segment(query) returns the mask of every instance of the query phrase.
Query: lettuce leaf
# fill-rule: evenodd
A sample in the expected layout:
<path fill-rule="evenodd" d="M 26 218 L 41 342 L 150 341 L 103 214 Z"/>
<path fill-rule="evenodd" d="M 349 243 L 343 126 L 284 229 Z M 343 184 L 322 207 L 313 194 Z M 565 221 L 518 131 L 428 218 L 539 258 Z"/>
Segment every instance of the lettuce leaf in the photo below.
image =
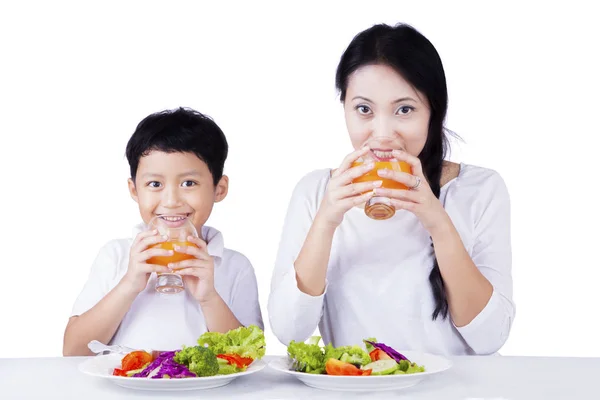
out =
<path fill-rule="evenodd" d="M 207 332 L 200 336 L 197 342 L 200 346 L 207 347 L 215 354 L 236 354 L 242 357 L 248 357 L 254 359 L 260 359 L 265 355 L 266 343 L 264 333 L 260 328 L 254 325 L 237 328 L 226 333 L 212 332 Z"/>

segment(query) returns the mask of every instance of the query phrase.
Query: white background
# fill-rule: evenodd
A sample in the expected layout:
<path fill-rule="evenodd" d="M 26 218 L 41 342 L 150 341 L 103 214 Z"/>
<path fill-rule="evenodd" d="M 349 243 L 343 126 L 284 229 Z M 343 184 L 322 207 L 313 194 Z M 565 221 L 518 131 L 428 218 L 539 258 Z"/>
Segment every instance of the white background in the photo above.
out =
<path fill-rule="evenodd" d="M 1 211 L 0 357 L 60 356 L 62 349 L 62 335 L 73 301 L 83 285 L 96 252 L 109 239 L 128 236 L 140 216 L 127 191 L 128 168 L 124 154 L 126 142 L 142 117 L 168 107 L 189 106 L 211 115 L 226 133 L 231 147 L 226 169 L 231 181 L 229 197 L 217 206 L 208 223 L 225 233 L 226 246 L 246 254 L 256 267 L 270 353 L 283 354 L 284 348 L 270 332 L 266 310 L 269 283 L 284 215 L 293 186 L 302 175 L 316 168 L 333 167 L 351 150 L 333 80 L 339 57 L 354 35 L 377 22 L 409 22 L 434 42 L 445 64 L 450 96 L 448 127 L 463 137 L 465 143 L 455 143 L 451 159 L 495 169 L 504 177 L 512 197 L 514 283 L 517 315 L 510 339 L 501 352 L 507 355 L 600 356 L 598 314 L 600 217 L 597 194 L 599 132 L 598 25 L 591 7 L 575 2 L 533 5 L 505 2 L 407 2 L 397 1 L 300 2 L 296 5 L 254 2 L 250 5 L 221 2 L 85 2 L 3 3 L 0 7 L 0 130 Z"/>

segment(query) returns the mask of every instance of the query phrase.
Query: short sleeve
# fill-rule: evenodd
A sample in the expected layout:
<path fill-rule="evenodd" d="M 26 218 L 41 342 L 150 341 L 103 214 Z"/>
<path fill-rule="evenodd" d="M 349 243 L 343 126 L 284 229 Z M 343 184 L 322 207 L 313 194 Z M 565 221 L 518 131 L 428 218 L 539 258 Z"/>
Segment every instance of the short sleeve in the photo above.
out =
<path fill-rule="evenodd" d="M 98 253 L 93 263 L 89 273 L 88 278 L 74 304 L 71 312 L 71 316 L 78 316 L 86 312 L 97 304 L 112 289 L 112 285 L 119 269 L 119 264 L 122 257 L 122 251 L 121 247 L 125 246 L 128 249 L 127 245 L 118 240 L 113 240 L 102 247 Z"/>
<path fill-rule="evenodd" d="M 237 276 L 233 288 L 231 310 L 241 324 L 245 326 L 255 325 L 264 330 L 264 325 L 259 300 L 257 281 L 254 270 L 249 260 L 244 256 L 238 253 L 232 261 L 243 265 L 237 265 L 240 270 Z"/>

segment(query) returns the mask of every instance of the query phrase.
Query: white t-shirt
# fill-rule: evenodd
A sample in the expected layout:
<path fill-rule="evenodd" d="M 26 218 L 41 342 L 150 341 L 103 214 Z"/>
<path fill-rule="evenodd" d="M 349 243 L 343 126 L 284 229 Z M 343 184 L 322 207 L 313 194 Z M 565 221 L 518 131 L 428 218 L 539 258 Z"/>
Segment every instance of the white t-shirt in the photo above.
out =
<path fill-rule="evenodd" d="M 183 345 L 190 346 L 196 345 L 198 337 L 208 331 L 200 305 L 186 290 L 176 294 L 161 294 L 155 291 L 156 274 L 152 273 L 146 289 L 137 296 L 121 323 L 110 343 L 136 348 L 165 350 L 178 349 Z M 205 226 L 202 230 L 202 236 L 207 242 L 208 253 L 213 256 L 215 265 L 214 274 L 215 288 L 236 317 L 245 326 L 253 324 L 263 329 L 263 324 L 258 297 L 257 283 L 253 267 L 247 258 L 240 253 L 225 248 L 222 234 L 216 229 Z M 144 225 L 140 224 L 134 228 L 133 238 L 129 239 L 118 239 L 110 241 L 101 249 L 92 266 L 88 280 L 74 304 L 71 315 L 75 316 L 83 314 L 94 306 L 117 285 L 128 269 L 130 247 L 136 235 L 144 229 Z"/>
<path fill-rule="evenodd" d="M 270 324 L 274 333 L 285 346 L 292 340 L 305 341 L 318 327 L 326 344 L 330 342 L 335 346 L 361 344 L 363 339 L 373 337 L 397 349 L 424 351 L 446 355 L 494 354 L 508 338 L 515 311 L 512 295 L 510 223 L 510 204 L 507 189 L 500 175 L 489 169 L 462 164 L 459 175 L 442 187 L 440 198 L 474 263 L 494 287 L 493 295 L 483 310 L 467 326 L 456 328 L 450 317 L 433 321 L 431 316 L 435 305 L 428 278 L 435 259 L 430 236 L 413 213 L 401 209 L 389 220 L 371 220 L 360 207 L 349 210 L 334 235 L 327 273 L 325 294 L 318 296 L 311 296 L 300 291 L 297 286 L 294 264 L 323 197 L 330 177 L 330 169 L 314 171 L 300 180 L 293 193 L 286 217 L 272 280 L 268 308 Z"/>

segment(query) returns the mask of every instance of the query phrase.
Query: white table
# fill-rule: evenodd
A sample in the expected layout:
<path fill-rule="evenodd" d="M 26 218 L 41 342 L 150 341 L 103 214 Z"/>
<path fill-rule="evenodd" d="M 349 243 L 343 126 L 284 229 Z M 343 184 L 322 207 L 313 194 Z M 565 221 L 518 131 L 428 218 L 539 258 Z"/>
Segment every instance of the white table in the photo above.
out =
<path fill-rule="evenodd" d="M 136 391 L 119 387 L 111 383 L 89 377 L 79 372 L 77 366 L 85 358 L 56 358 L 0 359 L 0 400 L 23 399 L 66 399 L 89 400 L 150 398 L 170 399 L 175 398 L 216 399 L 237 398 L 245 400 L 252 399 L 311 399 L 358 398 L 368 399 L 377 398 L 434 399 L 460 399 L 464 400 L 489 399 L 600 399 L 600 358 L 493 357 L 452 357 L 454 365 L 450 370 L 428 379 L 414 387 L 393 392 L 365 393 L 340 393 L 309 388 L 291 376 L 279 373 L 268 367 L 250 376 L 238 378 L 228 386 L 208 390 L 184 392 L 158 392 Z M 268 356 L 264 360 L 268 362 L 273 358 Z"/>

